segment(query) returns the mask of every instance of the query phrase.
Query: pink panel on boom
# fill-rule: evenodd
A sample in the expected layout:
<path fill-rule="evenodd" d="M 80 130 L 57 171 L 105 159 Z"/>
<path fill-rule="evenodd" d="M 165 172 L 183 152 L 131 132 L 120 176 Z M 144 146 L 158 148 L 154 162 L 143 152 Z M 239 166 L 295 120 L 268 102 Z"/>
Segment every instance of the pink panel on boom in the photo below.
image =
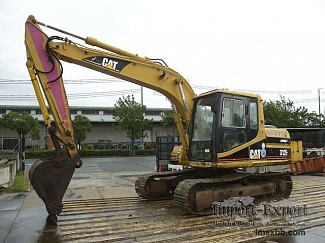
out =
<path fill-rule="evenodd" d="M 40 71 L 50 71 L 54 65 L 49 61 L 48 53 L 43 49 L 43 44 L 45 41 L 45 36 L 41 31 L 31 24 L 27 23 L 26 25 L 32 37 L 33 42 L 38 54 L 43 70 Z M 66 120 L 68 116 L 68 112 L 65 107 L 64 100 L 65 100 L 64 95 L 64 88 L 61 84 L 60 79 L 48 84 L 51 88 L 52 93 L 58 108 L 61 116 L 63 120 Z M 45 74 L 49 81 L 56 79 L 59 75 L 58 70 L 58 61 L 53 58 L 55 67 L 52 72 Z M 69 129 L 70 127 L 68 122 L 65 122 L 64 125 L 66 129 Z"/>

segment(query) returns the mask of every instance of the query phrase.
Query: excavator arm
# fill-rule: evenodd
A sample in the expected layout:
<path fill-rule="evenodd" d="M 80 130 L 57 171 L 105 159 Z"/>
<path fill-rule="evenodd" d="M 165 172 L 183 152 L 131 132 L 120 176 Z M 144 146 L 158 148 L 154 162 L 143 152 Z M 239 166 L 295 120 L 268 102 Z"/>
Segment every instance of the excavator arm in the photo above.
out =
<path fill-rule="evenodd" d="M 29 16 L 25 24 L 25 40 L 27 59 L 26 63 L 47 129 L 54 143 L 57 153 L 56 159 L 38 161 L 30 170 L 30 179 L 33 186 L 46 205 L 50 216 L 55 221 L 62 209 L 62 198 L 74 171 L 71 166 L 80 167 L 82 163 L 78 156 L 78 152 L 74 137 L 71 118 L 63 80 L 62 78 L 63 68 L 61 61 L 69 62 L 152 89 L 166 96 L 172 102 L 175 113 L 174 118 L 183 149 L 180 157 L 181 163 L 186 164 L 188 160 L 186 152 L 189 146 L 187 136 L 182 125 L 182 119 L 189 125 L 195 94 L 188 82 L 178 73 L 170 68 L 161 59 L 151 59 L 139 56 L 104 43 L 90 37 L 84 38 L 78 36 L 38 22 L 34 16 Z M 90 48 L 58 36 L 48 37 L 39 26 L 42 25 L 84 41 L 86 44 L 97 47 L 98 49 Z M 45 96 L 55 122 L 55 127 L 52 122 L 42 94 Z M 47 175 L 50 175 L 52 183 L 48 182 Z M 63 143 L 66 151 L 60 147 Z M 62 180 L 66 183 L 61 185 Z M 46 180 L 48 185 L 44 186 Z"/>

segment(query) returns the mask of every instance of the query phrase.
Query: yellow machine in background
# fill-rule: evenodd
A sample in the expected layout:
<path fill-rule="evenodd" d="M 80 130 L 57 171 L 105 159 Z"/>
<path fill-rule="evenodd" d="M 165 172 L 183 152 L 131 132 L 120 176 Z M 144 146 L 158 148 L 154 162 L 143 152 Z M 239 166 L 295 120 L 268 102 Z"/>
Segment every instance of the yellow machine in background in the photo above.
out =
<path fill-rule="evenodd" d="M 302 141 L 298 141 L 298 140 L 296 141 L 291 141 L 291 157 L 292 161 L 298 161 L 303 159 L 303 146 Z"/>
<path fill-rule="evenodd" d="M 166 96 L 172 103 L 174 110 L 174 118 L 182 146 L 175 149 L 178 163 L 184 165 L 188 169 L 158 173 L 153 173 L 139 177 L 134 184 L 139 196 L 151 200 L 174 198 L 176 204 L 195 213 L 200 213 L 210 209 L 213 202 L 236 196 L 255 196 L 288 197 L 293 189 L 290 175 L 279 173 L 249 173 L 239 172 L 238 168 L 247 168 L 290 164 L 290 136 L 285 129 L 265 128 L 262 99 L 260 95 L 226 90 L 216 90 L 199 95 L 195 94 L 191 86 L 179 73 L 167 66 L 163 60 L 142 57 L 101 42 L 91 37 L 83 38 L 39 22 L 30 15 L 25 24 L 25 41 L 27 57 L 27 66 L 46 125 L 58 154 L 54 159 L 36 161 L 30 170 L 30 180 L 35 190 L 45 203 L 49 214 L 55 222 L 62 209 L 62 199 L 74 172 L 74 168 L 82 165 L 75 142 L 70 113 L 62 76 L 63 68 L 62 60 L 134 83 L 154 90 Z M 77 43 L 66 37 L 48 36 L 41 30 L 40 25 L 47 27 L 71 36 L 97 48 L 93 49 Z M 52 113 L 56 126 L 52 125 L 42 94 L 43 91 Z M 59 145 L 59 141 L 65 145 L 66 152 Z M 182 120 L 189 129 L 184 130 Z"/>
<path fill-rule="evenodd" d="M 295 141 L 291 141 L 291 152 L 292 162 L 289 164 L 287 166 L 291 174 L 295 175 L 307 173 L 318 173 L 320 172 L 325 173 L 325 158 L 324 154 L 321 153 L 312 155 L 305 154 L 303 147 L 303 143 L 300 139 Z"/>

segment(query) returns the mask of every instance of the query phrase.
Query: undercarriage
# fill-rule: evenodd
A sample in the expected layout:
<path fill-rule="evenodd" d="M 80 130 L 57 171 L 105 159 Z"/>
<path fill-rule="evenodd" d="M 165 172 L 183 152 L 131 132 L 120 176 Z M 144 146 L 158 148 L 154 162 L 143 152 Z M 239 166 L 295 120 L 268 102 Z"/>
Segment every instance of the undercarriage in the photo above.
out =
<path fill-rule="evenodd" d="M 219 170 L 197 169 L 190 168 L 178 171 L 170 171 L 146 174 L 138 178 L 135 183 L 135 190 L 140 197 L 150 201 L 155 200 L 174 199 L 174 202 L 184 210 L 188 211 L 195 214 L 212 214 L 212 204 L 217 201 L 222 201 L 234 197 L 244 197 L 249 196 L 258 199 L 269 200 L 287 198 L 290 196 L 292 189 L 292 183 L 291 178 L 288 174 L 280 173 L 265 173 L 261 174 L 241 172 L 230 170 Z M 50 217 L 54 222 L 57 222 L 57 216 L 62 212 L 62 199 L 74 172 L 75 165 L 73 159 L 58 155 L 55 159 L 41 160 L 35 162 L 31 169 L 29 174 L 31 183 L 38 195 L 44 202 Z"/>
<path fill-rule="evenodd" d="M 178 206 L 195 214 L 212 214 L 212 204 L 217 201 L 222 201 L 234 197 L 243 197 L 250 196 L 255 198 L 255 200 L 279 200 L 290 197 L 292 189 L 292 181 L 290 176 L 285 173 L 272 173 L 272 172 L 260 174 L 230 171 L 228 170 L 220 172 L 199 170 L 195 169 L 187 169 L 180 171 L 171 171 L 159 173 L 153 173 L 148 175 L 144 175 L 138 178 L 135 183 L 136 191 L 140 197 L 149 200 L 173 199 Z"/>

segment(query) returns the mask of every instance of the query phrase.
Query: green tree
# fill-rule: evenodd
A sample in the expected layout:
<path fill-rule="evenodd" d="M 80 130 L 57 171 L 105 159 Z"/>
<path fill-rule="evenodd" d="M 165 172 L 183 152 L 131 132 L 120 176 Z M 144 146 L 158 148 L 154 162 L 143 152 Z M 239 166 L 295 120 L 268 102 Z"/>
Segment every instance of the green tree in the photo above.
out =
<path fill-rule="evenodd" d="M 89 119 L 85 116 L 80 115 L 76 115 L 73 121 L 74 136 L 79 148 L 81 148 L 81 142 L 85 140 L 87 132 L 91 132 L 92 128 L 92 126 Z"/>
<path fill-rule="evenodd" d="M 168 127 L 169 126 L 174 125 L 174 112 L 172 111 L 164 111 L 163 115 L 162 116 L 162 123 L 164 127 Z"/>
<path fill-rule="evenodd" d="M 312 113 L 308 113 L 306 117 L 306 125 L 309 127 L 324 127 L 324 114 L 319 114 L 321 115 L 317 114 L 314 110 Z"/>
<path fill-rule="evenodd" d="M 293 127 L 291 128 L 300 127 L 304 127 L 311 126 L 314 124 L 320 124 L 320 121 L 316 114 L 308 113 L 308 110 L 304 107 L 301 106 L 298 108 L 295 107 L 293 102 L 289 100 L 285 100 L 284 96 L 280 96 L 280 100 L 264 102 L 263 104 L 264 108 L 264 116 L 266 124 L 273 125 L 277 127 Z"/>
<path fill-rule="evenodd" d="M 22 160 L 21 161 L 21 170 L 25 170 L 25 164 L 23 156 L 25 151 L 25 136 L 30 133 L 31 137 L 32 140 L 36 140 L 40 139 L 40 132 L 41 126 L 39 123 L 37 118 L 34 118 L 29 114 L 25 112 L 21 114 L 16 112 L 10 112 L 7 114 L 3 115 L 0 119 L 0 126 L 17 132 L 19 137 L 21 140 L 21 145 L 20 152 Z"/>
<path fill-rule="evenodd" d="M 146 136 L 145 131 L 151 127 L 153 120 L 145 119 L 144 116 L 146 110 L 146 106 L 141 105 L 140 103 L 136 102 L 133 96 L 128 95 L 127 97 L 123 97 L 118 99 L 112 110 L 113 119 L 115 119 L 118 124 L 118 128 L 126 132 L 127 136 L 131 141 L 131 153 L 133 153 L 133 148 L 135 140 Z"/>
<path fill-rule="evenodd" d="M 20 137 L 24 139 L 26 135 L 30 133 L 32 140 L 36 140 L 40 139 L 40 132 L 41 126 L 39 123 L 37 118 L 34 118 L 29 114 L 25 112 L 21 114 L 16 112 L 10 112 L 7 114 L 3 115 L 0 119 L 0 126 L 17 132 L 19 136 Z"/>
<path fill-rule="evenodd" d="M 162 116 L 162 123 L 164 127 L 167 127 L 172 125 L 173 127 L 173 136 L 175 136 L 175 127 L 176 129 L 174 118 L 174 112 L 172 111 L 165 111 Z M 182 119 L 182 123 L 183 129 L 187 130 L 187 125 L 185 121 L 185 120 Z"/>

